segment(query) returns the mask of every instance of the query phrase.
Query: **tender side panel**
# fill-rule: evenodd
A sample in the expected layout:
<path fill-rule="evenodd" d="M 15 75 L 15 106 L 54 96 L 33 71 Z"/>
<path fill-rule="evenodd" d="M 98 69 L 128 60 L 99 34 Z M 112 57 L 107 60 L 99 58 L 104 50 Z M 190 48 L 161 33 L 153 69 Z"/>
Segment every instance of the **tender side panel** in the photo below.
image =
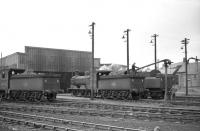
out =
<path fill-rule="evenodd" d="M 105 89 L 108 90 L 130 90 L 131 88 L 130 80 L 131 79 L 127 78 L 123 77 L 125 78 L 111 78 L 105 79 L 107 78 L 101 79 L 97 82 L 99 82 L 99 86 L 98 89 L 105 90 Z"/>
<path fill-rule="evenodd" d="M 49 90 L 56 91 L 57 92 L 60 88 L 60 82 L 59 78 L 43 78 L 43 82 L 44 88 L 45 90 Z"/>
<path fill-rule="evenodd" d="M 39 91 L 37 90 L 42 91 L 43 91 L 43 79 L 41 78 L 36 78 L 32 77 L 34 78 L 21 78 L 19 79 L 15 78 L 10 80 L 10 90 L 23 90 L 34 91 Z"/>
<path fill-rule="evenodd" d="M 148 89 L 155 88 L 161 88 L 161 82 L 160 78 L 150 77 L 146 77 L 144 83 L 144 87 Z"/>

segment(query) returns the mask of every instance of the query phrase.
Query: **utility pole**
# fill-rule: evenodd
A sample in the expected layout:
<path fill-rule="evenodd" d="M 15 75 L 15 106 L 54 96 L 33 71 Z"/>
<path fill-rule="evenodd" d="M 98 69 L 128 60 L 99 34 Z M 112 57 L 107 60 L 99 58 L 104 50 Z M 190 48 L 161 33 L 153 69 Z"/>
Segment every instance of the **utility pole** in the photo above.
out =
<path fill-rule="evenodd" d="M 187 65 L 188 67 L 187 53 L 187 44 L 190 42 L 187 40 L 190 40 L 186 38 L 180 42 L 183 42 L 180 44 L 184 44 L 185 50 L 185 71 L 186 75 L 185 80 L 186 84 L 185 82 L 186 86 L 186 97 L 188 94 L 188 70 Z"/>
<path fill-rule="evenodd" d="M 167 97 L 168 90 L 167 77 L 167 71 L 168 65 L 166 61 L 164 62 L 165 70 L 165 89 L 164 100 L 167 101 L 168 99 L 168 95 Z"/>
<path fill-rule="evenodd" d="M 198 72 L 198 60 L 197 55 L 195 59 L 197 66 L 197 74 Z"/>
<path fill-rule="evenodd" d="M 1 68 L 0 69 L 4 69 L 2 67 L 3 67 L 2 60 L 2 53 L 1 51 Z"/>
<path fill-rule="evenodd" d="M 165 90 L 164 99 L 166 103 L 168 99 L 168 76 L 167 78 L 168 74 L 167 71 L 168 67 L 172 62 L 169 60 L 164 60 L 165 72 Z"/>
<path fill-rule="evenodd" d="M 93 28 L 91 28 L 92 32 L 90 31 L 89 30 L 89 34 L 91 34 L 92 40 L 92 57 L 91 62 L 92 60 L 91 65 L 92 63 L 91 68 L 91 76 L 90 74 L 91 82 L 91 100 L 95 99 L 94 98 L 94 72 L 95 74 L 94 69 L 94 27 L 95 23 L 93 21 L 91 25 L 89 25 Z"/>
<path fill-rule="evenodd" d="M 127 48 L 127 74 L 130 74 L 129 65 L 129 33 L 130 29 L 128 29 L 123 32 L 125 33 L 122 38 L 123 39 L 125 39 L 126 36 Z"/>
<path fill-rule="evenodd" d="M 157 58 L 157 39 L 156 39 L 158 36 L 159 35 L 155 34 L 151 36 L 154 38 L 154 43 L 155 51 L 154 49 L 155 53 L 155 70 L 157 70 L 157 64 L 156 66 Z M 152 41 L 151 42 L 152 44 Z"/>
<path fill-rule="evenodd" d="M 172 62 L 170 60 L 166 59 L 165 61 L 164 59 L 165 73 L 165 90 L 164 99 L 166 103 L 168 99 L 168 75 L 167 71 L 169 64 L 170 66 Z"/>

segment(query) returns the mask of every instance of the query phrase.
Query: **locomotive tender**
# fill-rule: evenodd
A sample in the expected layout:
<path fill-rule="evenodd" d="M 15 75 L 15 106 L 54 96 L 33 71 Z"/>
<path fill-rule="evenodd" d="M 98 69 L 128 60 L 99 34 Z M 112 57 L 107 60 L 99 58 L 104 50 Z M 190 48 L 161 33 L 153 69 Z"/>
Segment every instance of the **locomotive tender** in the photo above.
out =
<path fill-rule="evenodd" d="M 147 98 L 147 93 L 148 93 L 145 89 L 143 85 L 144 79 L 145 78 L 141 76 L 131 75 L 118 75 L 114 76 L 101 76 L 98 81 L 98 95 L 104 98 L 124 99 L 136 99 L 134 100 L 141 98 Z"/>
<path fill-rule="evenodd" d="M 1 76 L 0 77 L 0 98 L 16 100 L 21 100 L 36 101 L 40 101 L 46 99 L 50 101 L 51 101 L 57 98 L 56 97 L 57 93 L 60 88 L 60 77 L 57 75 L 40 74 L 28 73 L 21 73 L 25 71 L 24 70 L 16 69 L 2 69 L 0 72 Z"/>
<path fill-rule="evenodd" d="M 121 75 L 107 75 L 111 72 L 107 71 L 98 71 L 95 78 L 94 95 L 96 97 L 106 98 L 117 99 L 132 99 L 147 98 L 147 93 L 148 93 L 144 88 L 143 84 L 144 80 L 144 77 L 135 75 L 129 75 L 125 74 Z M 90 97 L 91 93 L 90 78 L 90 76 L 73 76 L 71 80 L 71 87 L 69 90 L 69 92 L 76 96 L 83 96 Z"/>

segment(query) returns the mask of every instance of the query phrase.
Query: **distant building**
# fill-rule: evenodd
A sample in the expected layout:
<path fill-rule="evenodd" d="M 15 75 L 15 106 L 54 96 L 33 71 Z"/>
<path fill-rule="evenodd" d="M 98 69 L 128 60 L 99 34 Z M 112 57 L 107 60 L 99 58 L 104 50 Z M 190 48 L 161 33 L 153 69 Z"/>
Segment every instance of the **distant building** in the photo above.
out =
<path fill-rule="evenodd" d="M 25 59 L 26 61 L 26 57 L 25 53 L 15 52 L 17 53 L 14 53 L 5 57 L 4 56 L 1 60 L 1 64 L 0 66 L 2 67 L 6 67 L 4 66 L 8 67 L 13 68 L 25 69 L 26 65 Z"/>
<path fill-rule="evenodd" d="M 188 87 L 200 87 L 200 64 L 199 62 L 195 62 L 193 63 L 189 63 L 188 66 Z M 185 76 L 185 63 L 183 62 L 178 62 L 180 63 L 175 63 L 170 65 L 168 68 L 168 74 L 172 74 L 175 70 L 178 65 L 181 65 L 181 68 L 178 70 L 177 74 L 179 77 L 179 86 L 181 87 L 185 87 L 185 85 L 186 87 L 185 82 L 186 84 L 185 79 L 186 81 Z M 160 70 L 163 74 L 165 70 L 163 66 L 161 69 L 160 67 Z"/>

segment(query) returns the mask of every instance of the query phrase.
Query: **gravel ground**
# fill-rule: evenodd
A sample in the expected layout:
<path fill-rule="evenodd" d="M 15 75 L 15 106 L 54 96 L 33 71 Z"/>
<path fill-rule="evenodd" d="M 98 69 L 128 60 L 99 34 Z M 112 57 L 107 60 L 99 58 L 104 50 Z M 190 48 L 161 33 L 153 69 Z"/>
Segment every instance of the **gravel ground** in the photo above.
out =
<path fill-rule="evenodd" d="M 157 126 L 161 127 L 161 131 L 200 131 L 200 125 L 194 124 L 185 124 L 169 122 L 159 121 L 142 120 L 130 119 L 113 118 L 107 117 L 93 116 L 89 116 L 69 115 L 67 114 L 63 115 L 62 113 L 62 115 L 46 113 L 42 113 L 28 112 L 31 114 L 35 114 L 48 117 L 53 117 L 65 119 L 70 120 L 78 121 L 89 122 L 99 124 L 103 124 L 117 126 L 129 128 L 133 128 L 151 130 Z M 109 100 L 104 100 L 96 99 L 92 101 L 88 98 L 81 98 L 65 95 L 59 95 L 58 98 L 67 99 L 74 99 L 93 102 L 96 103 L 112 104 L 119 105 L 139 106 L 154 107 L 163 107 L 163 103 L 153 103 L 133 102 L 124 102 Z M 195 109 L 199 110 L 200 108 L 200 107 L 184 106 L 174 106 L 177 108 Z M 16 126 L 12 126 L 12 128 L 17 129 L 24 131 L 23 126 L 19 126 L 15 125 Z M 9 126 L 8 130 L 5 129 L 5 131 L 11 131 Z M 27 131 L 32 130 L 27 128 L 27 129 L 24 130 Z M 48 108 L 49 107 L 45 105 L 44 108 Z M 42 129 L 38 129 L 38 131 L 40 130 L 42 131 Z M 172 106 L 170 105 L 164 105 L 167 106 Z M 15 105 L 14 103 L 11 105 Z M 20 104 L 15 103 L 18 105 Z M 1 126 L 1 122 L 0 124 Z M 0 130 L 1 131 L 1 127 Z"/>
<path fill-rule="evenodd" d="M 0 123 L 0 131 L 13 131 L 8 128 L 8 125 L 5 124 L 1 122 Z"/>
<path fill-rule="evenodd" d="M 20 125 L 14 125 L 8 124 L 1 122 L 0 123 L 0 131 L 27 131 L 29 130 L 25 127 Z"/>
<path fill-rule="evenodd" d="M 89 122 L 93 123 L 110 125 L 117 126 L 121 127 L 142 129 L 151 130 L 157 126 L 159 126 L 162 130 L 160 131 L 200 131 L 200 125 L 194 124 L 186 124 L 167 122 L 160 121 L 156 121 L 142 120 L 130 119 L 112 118 L 108 117 L 92 116 L 88 116 L 70 115 L 62 115 L 46 113 L 40 113 L 30 112 L 26 114 L 28 114 L 41 115 L 39 116 L 53 117 L 70 120 L 76 121 Z"/>
<path fill-rule="evenodd" d="M 162 100 L 156 100 L 159 102 L 155 102 L 154 100 L 153 104 L 150 99 L 148 102 L 148 99 L 145 103 L 145 101 L 140 102 L 142 101 L 134 101 L 130 102 L 122 101 L 118 101 L 106 99 L 95 99 L 91 101 L 90 98 L 79 97 L 71 96 L 71 94 L 58 94 L 57 98 L 59 101 L 59 99 L 63 100 L 66 99 L 72 99 L 76 100 L 89 102 L 93 103 L 110 104 L 118 105 L 133 106 L 150 107 L 169 107 L 176 108 L 191 109 L 195 109 L 200 110 L 200 106 L 189 106 L 177 105 L 173 105 L 169 103 L 164 103 L 164 101 Z"/>
<path fill-rule="evenodd" d="M 35 129 L 34 127 L 34 129 L 31 127 L 20 125 L 13 124 L 9 124 L 1 122 L 0 123 L 0 131 L 48 131 L 44 129 Z"/>

